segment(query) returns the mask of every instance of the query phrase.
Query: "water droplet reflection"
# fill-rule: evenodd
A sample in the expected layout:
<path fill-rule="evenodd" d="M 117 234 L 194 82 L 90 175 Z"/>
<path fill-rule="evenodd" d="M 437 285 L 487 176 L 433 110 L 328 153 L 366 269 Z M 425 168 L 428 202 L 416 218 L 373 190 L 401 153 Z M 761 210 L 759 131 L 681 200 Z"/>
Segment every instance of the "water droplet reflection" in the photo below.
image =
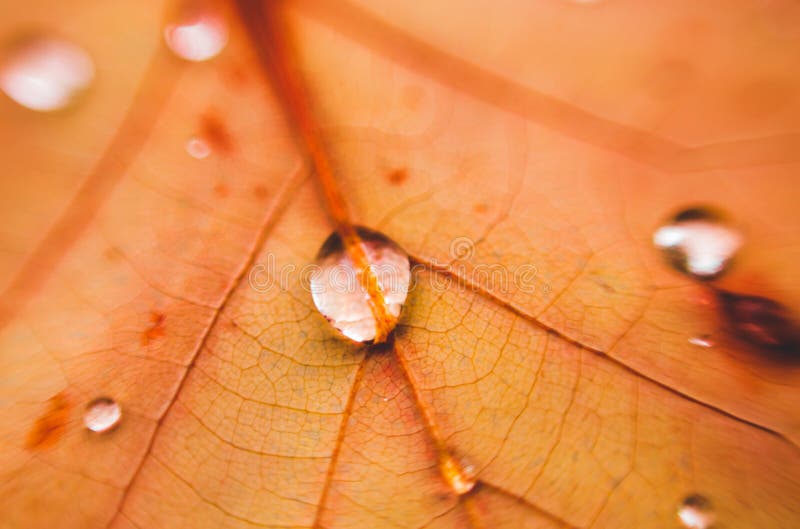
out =
<path fill-rule="evenodd" d="M 691 208 L 681 212 L 664 225 L 658 228 L 653 235 L 653 243 L 664 252 L 666 257 L 677 269 L 698 279 L 711 279 L 717 277 L 727 269 L 743 242 L 743 236 L 718 214 L 706 208 Z"/>
<path fill-rule="evenodd" d="M 703 334 L 701 335 L 695 336 L 688 339 L 688 343 L 701 347 L 708 348 L 713 346 L 713 343 L 708 335 Z"/>
<path fill-rule="evenodd" d="M 187 7 L 182 10 L 180 15 L 175 22 L 167 25 L 164 31 L 165 40 L 169 48 L 178 56 L 189 61 L 206 61 L 218 55 L 226 45 L 228 41 L 228 26 L 225 20 L 220 14 L 208 9 Z"/>
<path fill-rule="evenodd" d="M 693 494 L 685 498 L 678 510 L 678 517 L 683 526 L 689 529 L 709 529 L 713 524 L 715 518 L 710 501 L 702 495 Z"/>
<path fill-rule="evenodd" d="M 82 48 L 66 40 L 52 37 L 32 37 L 20 41 L 9 51 L 0 69 L 0 88 L 12 99 L 19 104 L 30 109 L 43 112 L 53 111 L 66 107 L 91 84 L 95 72 L 92 60 Z"/>
<path fill-rule="evenodd" d="M 115 427 L 119 422 L 121 418 L 121 407 L 113 400 L 106 397 L 102 397 L 94 400 L 88 405 L 83 418 L 85 426 L 91 431 L 100 433 L 108 431 Z"/>
<path fill-rule="evenodd" d="M 339 235 L 334 232 L 325 242 L 317 255 L 316 263 L 318 267 L 311 276 L 311 289 L 313 300 L 318 310 L 345 336 L 357 342 L 368 342 L 374 340 L 377 334 L 377 322 L 370 305 L 370 296 L 359 278 L 361 271 L 357 270 Z M 390 328 L 395 326 L 408 291 L 410 278 L 410 265 L 408 256 L 405 251 L 383 234 L 359 226 L 357 230 L 365 256 L 382 292 L 387 316 L 393 319 L 388 323 Z"/>

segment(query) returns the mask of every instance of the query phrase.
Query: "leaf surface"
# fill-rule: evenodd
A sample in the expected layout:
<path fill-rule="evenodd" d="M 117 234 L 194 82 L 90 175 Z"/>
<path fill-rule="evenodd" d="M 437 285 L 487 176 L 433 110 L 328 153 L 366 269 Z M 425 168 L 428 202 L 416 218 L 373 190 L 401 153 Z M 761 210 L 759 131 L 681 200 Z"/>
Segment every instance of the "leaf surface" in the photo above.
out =
<path fill-rule="evenodd" d="M 791 527 L 800 521 L 800 367 L 774 360 L 732 334 L 708 289 L 670 270 L 651 246 L 651 233 L 670 213 L 697 202 L 717 205 L 732 213 L 748 240 L 722 288 L 770 297 L 800 313 L 800 289 L 794 265 L 800 254 L 796 183 L 800 150 L 796 13 L 788 2 L 672 2 L 659 7 L 621 0 L 588 6 L 564 1 L 433 3 L 386 2 L 295 2 L 286 13 L 293 49 L 340 188 L 358 224 L 380 229 L 403 246 L 415 261 L 415 283 L 390 347 L 370 348 L 343 342 L 316 311 L 298 273 L 332 230 L 315 179 L 281 105 L 233 8 L 221 7 L 231 24 L 231 40 L 220 58 L 192 65 L 171 56 L 160 40 L 167 4 L 144 10 L 138 2 L 2 5 L 1 34 L 46 27 L 87 47 L 99 70 L 94 87 L 74 109 L 53 115 L 33 115 L 4 98 L 1 106 L 5 177 L 0 348 L 0 527 L 537 527 L 679 527 L 675 512 L 682 498 L 696 491 L 712 499 L 721 527 Z M 93 435 L 80 422 L 86 402 L 109 395 L 123 406 L 123 421 L 111 434 Z M 474 491 L 455 495 L 438 471 L 439 443 L 479 479 Z M 515 270 L 535 265 L 535 290 L 484 279 L 482 269 Z M 184 150 L 185 139 L 200 134 L 215 138 L 209 159 L 193 160 Z M 254 288 L 256 266 L 271 266 L 273 288 Z M 697 334 L 711 334 L 716 345 L 702 350 L 687 341 Z M 454 259 L 453 241 L 471 241 L 468 259 Z M 295 267 L 282 289 L 277 273 Z"/>

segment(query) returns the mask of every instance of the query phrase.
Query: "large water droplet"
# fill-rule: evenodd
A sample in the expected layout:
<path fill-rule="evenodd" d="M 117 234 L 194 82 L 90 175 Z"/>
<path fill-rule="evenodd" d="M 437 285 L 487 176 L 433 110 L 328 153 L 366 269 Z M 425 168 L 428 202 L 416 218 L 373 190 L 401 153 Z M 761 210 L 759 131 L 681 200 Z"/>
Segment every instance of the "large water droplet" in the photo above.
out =
<path fill-rule="evenodd" d="M 717 277 L 727 269 L 743 242 L 743 238 L 739 231 L 726 222 L 720 214 L 705 208 L 690 208 L 679 213 L 667 223 L 656 230 L 653 236 L 653 243 L 664 252 L 666 257 L 677 269 L 698 279 L 711 279 Z"/>
<path fill-rule="evenodd" d="M 20 40 L 9 51 L 0 69 L 0 88 L 12 99 L 21 105 L 33 110 L 45 112 L 57 110 L 66 107 L 91 84 L 95 72 L 92 60 L 84 50 L 71 42 L 59 38 L 37 36 Z"/>
<path fill-rule="evenodd" d="M 466 494 L 474 488 L 476 484 L 474 468 L 470 466 L 466 467 L 462 467 L 452 456 L 448 454 L 440 461 L 440 470 L 445 480 L 453 491 L 459 495 Z"/>
<path fill-rule="evenodd" d="M 363 275 L 366 271 L 357 269 L 339 234 L 334 232 L 323 244 L 316 258 L 317 270 L 311 275 L 311 289 L 313 300 L 318 310 L 345 336 L 357 342 L 368 342 L 376 339 L 379 328 L 371 303 L 375 301 L 364 286 Z M 384 327 L 393 328 L 397 321 L 408 291 L 410 279 L 410 265 L 408 256 L 405 251 L 383 234 L 363 227 L 357 227 L 356 232 L 360 238 L 363 251 L 383 296 L 383 304 L 388 321 L 383 322 Z"/>
<path fill-rule="evenodd" d="M 101 397 L 94 400 L 88 405 L 83 419 L 86 427 L 93 432 L 105 432 L 110 430 L 118 424 L 121 418 L 121 409 L 118 403 L 107 397 Z"/>
<path fill-rule="evenodd" d="M 685 498 L 678 509 L 678 517 L 681 523 L 688 529 L 708 529 L 713 525 L 715 518 L 713 510 L 710 501 L 702 495 L 694 494 Z"/>
<path fill-rule="evenodd" d="M 220 14 L 209 7 L 189 5 L 183 8 L 176 20 L 165 27 L 164 34 L 167 45 L 175 54 L 184 59 L 192 61 L 206 61 L 218 55 L 227 44 L 229 34 L 227 22 Z"/>

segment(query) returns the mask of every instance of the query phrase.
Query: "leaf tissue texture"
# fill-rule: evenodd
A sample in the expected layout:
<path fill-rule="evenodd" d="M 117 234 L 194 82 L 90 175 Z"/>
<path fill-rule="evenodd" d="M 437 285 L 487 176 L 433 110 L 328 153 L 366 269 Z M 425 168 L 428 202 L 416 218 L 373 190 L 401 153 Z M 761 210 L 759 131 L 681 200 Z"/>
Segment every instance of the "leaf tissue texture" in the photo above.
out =
<path fill-rule="evenodd" d="M 800 10 L 792 0 L 603 1 L 270 1 L 209 4 L 230 24 L 229 43 L 213 61 L 189 63 L 171 54 L 163 41 L 164 24 L 181 5 L 172 2 L 0 0 L 0 42 L 9 43 L 27 32 L 53 33 L 86 49 L 97 69 L 91 88 L 68 109 L 42 115 L 0 98 L 0 290 L 0 529 L 317 528 L 681 528 L 677 512 L 684 498 L 698 493 L 712 502 L 718 529 L 800 527 L 800 364 L 796 348 L 778 355 L 733 333 L 717 289 L 776 300 L 793 319 L 800 313 L 800 192 Z M 306 102 L 353 222 L 386 233 L 411 256 L 413 285 L 389 343 L 374 347 L 345 341 L 315 309 L 302 271 L 334 228 L 317 175 L 263 59 L 270 41 L 251 36 L 267 9 L 280 10 L 290 66 L 304 82 Z M 699 203 L 726 210 L 746 240 L 727 274 L 712 283 L 697 283 L 675 271 L 652 245 L 652 232 L 675 212 Z M 84 428 L 85 406 L 99 397 L 113 398 L 123 412 L 117 428 L 99 434 Z M 477 484 L 459 496 L 439 469 L 446 454 Z M 186 154 L 190 137 L 207 143 L 206 157 Z M 523 266 L 532 271 L 534 288 L 513 279 Z M 485 270 L 506 271 L 507 282 L 481 275 Z M 710 348 L 689 341 L 708 335 Z"/>

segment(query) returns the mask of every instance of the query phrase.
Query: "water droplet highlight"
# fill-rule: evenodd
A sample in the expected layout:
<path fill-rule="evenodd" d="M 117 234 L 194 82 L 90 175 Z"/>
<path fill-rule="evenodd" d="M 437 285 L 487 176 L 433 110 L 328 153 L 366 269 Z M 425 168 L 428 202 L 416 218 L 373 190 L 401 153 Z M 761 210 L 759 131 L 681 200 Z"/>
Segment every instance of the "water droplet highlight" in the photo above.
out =
<path fill-rule="evenodd" d="M 93 62 L 87 53 L 80 47 L 70 42 L 59 38 L 38 36 L 20 40 L 8 53 L 0 69 L 0 89 L 13 100 L 24 107 L 41 112 L 55 111 L 66 107 L 88 88 L 94 77 L 95 71 Z"/>
<path fill-rule="evenodd" d="M 715 518 L 711 504 L 709 500 L 701 495 L 694 494 L 685 498 L 678 510 L 678 518 L 686 529 L 707 529 L 711 527 L 715 520 Z"/>
<path fill-rule="evenodd" d="M 371 306 L 371 296 L 362 283 L 363 270 L 357 270 L 338 233 L 334 232 L 323 244 L 316 258 L 317 269 L 312 273 L 310 283 L 314 304 L 323 316 L 346 337 L 357 342 L 371 342 L 378 336 L 378 325 Z M 407 253 L 390 239 L 381 233 L 362 227 L 356 227 L 363 251 L 382 294 L 386 315 L 391 321 L 382 322 L 391 330 L 395 325 L 408 292 L 410 280 L 410 265 Z"/>
<path fill-rule="evenodd" d="M 91 431 L 100 433 L 108 431 L 114 428 L 119 422 L 121 418 L 121 409 L 118 403 L 107 397 L 102 397 L 94 400 L 88 405 L 83 418 L 85 426 Z"/>
<path fill-rule="evenodd" d="M 164 34 L 166 44 L 175 54 L 184 59 L 196 62 L 210 60 L 219 54 L 227 44 L 229 35 L 227 22 L 221 15 L 208 8 L 194 7 L 186 7 L 181 12 L 177 20 L 165 27 Z"/>
<path fill-rule="evenodd" d="M 211 152 L 211 147 L 203 140 L 197 137 L 193 137 L 186 141 L 185 148 L 187 153 L 195 159 L 203 159 L 209 156 Z"/>
<path fill-rule="evenodd" d="M 713 279 L 723 273 L 729 266 L 736 253 L 744 243 L 741 233 L 727 223 L 721 215 L 709 209 L 703 208 L 689 208 L 674 216 L 668 223 L 657 229 L 653 235 L 653 243 L 663 251 L 668 261 L 679 270 L 701 280 Z"/>
<path fill-rule="evenodd" d="M 453 457 L 448 454 L 440 461 L 440 470 L 445 480 L 453 491 L 458 495 L 462 495 L 468 493 L 475 487 L 476 483 L 474 475 L 474 467 L 470 466 L 462 467 Z"/>
<path fill-rule="evenodd" d="M 709 335 L 704 334 L 695 336 L 688 339 L 688 343 L 701 347 L 708 348 L 713 346 L 713 342 L 711 340 Z"/>

